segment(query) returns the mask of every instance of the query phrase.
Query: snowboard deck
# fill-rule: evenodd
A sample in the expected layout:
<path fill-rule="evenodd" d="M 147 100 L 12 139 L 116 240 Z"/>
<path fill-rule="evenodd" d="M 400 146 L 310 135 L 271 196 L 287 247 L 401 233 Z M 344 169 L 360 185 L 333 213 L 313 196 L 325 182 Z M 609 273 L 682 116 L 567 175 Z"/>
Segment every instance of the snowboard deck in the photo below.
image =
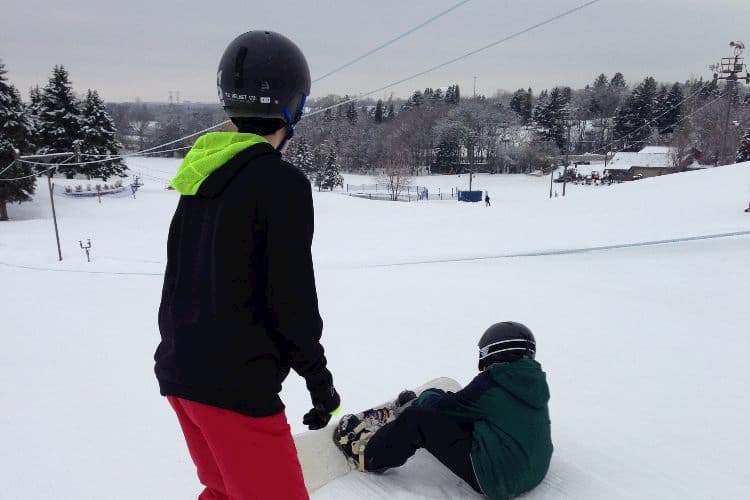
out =
<path fill-rule="evenodd" d="M 339 447 L 333 442 L 333 434 L 338 422 L 337 418 L 335 423 L 329 424 L 326 428 L 316 431 L 308 431 L 295 435 L 294 439 L 307 490 L 312 493 L 330 482 L 356 469 L 355 465 L 344 455 Z M 423 391 L 433 388 L 453 392 L 461 390 L 462 386 L 456 381 L 447 377 L 441 377 L 429 381 L 413 390 L 419 396 Z M 371 408 L 379 408 L 388 405 L 392 401 L 386 401 Z"/>

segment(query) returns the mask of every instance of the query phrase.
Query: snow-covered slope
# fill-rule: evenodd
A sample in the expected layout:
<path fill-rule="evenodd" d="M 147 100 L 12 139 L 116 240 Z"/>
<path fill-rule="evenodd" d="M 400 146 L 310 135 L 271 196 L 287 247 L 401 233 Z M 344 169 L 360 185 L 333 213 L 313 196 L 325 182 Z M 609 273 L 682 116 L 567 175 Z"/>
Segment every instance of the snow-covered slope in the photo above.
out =
<path fill-rule="evenodd" d="M 569 186 L 568 197 L 548 199 L 549 179 L 517 176 L 479 176 L 474 185 L 491 193 L 493 206 L 437 202 L 407 204 L 369 201 L 328 193 L 315 194 L 317 224 L 315 254 L 321 308 L 326 324 L 324 343 L 346 409 L 360 409 L 435 376 L 448 375 L 466 384 L 475 372 L 475 341 L 489 323 L 510 318 L 527 323 L 538 336 L 540 360 L 549 374 L 555 454 L 547 480 L 528 498 L 742 498 L 750 489 L 746 447 L 750 440 L 747 356 L 750 351 L 750 267 L 747 262 L 750 239 L 745 236 L 567 255 L 469 260 L 462 259 L 750 231 L 750 215 L 741 212 L 750 197 L 750 163 L 605 187 Z M 200 490 L 173 414 L 159 394 L 152 374 L 152 353 L 157 342 L 156 317 L 167 227 L 177 197 L 162 188 L 177 161 L 138 159 L 132 165 L 150 177 L 136 199 L 56 199 L 65 260 L 58 264 L 45 189 L 33 203 L 10 207 L 11 223 L 0 223 L 1 342 L 0 349 L 0 406 L 2 410 L 0 465 L 5 477 L 0 499 L 191 498 Z M 318 491 L 313 498 L 470 498 L 472 493 L 427 454 L 420 454 L 403 468 L 378 477 L 353 473 Z M 310 401 L 300 380 L 291 376 L 284 388 L 288 419 L 296 432 Z M 466 185 L 467 178 L 435 177 L 420 179 L 434 190 Z M 91 237 L 94 262 L 87 264 L 77 240 Z"/>

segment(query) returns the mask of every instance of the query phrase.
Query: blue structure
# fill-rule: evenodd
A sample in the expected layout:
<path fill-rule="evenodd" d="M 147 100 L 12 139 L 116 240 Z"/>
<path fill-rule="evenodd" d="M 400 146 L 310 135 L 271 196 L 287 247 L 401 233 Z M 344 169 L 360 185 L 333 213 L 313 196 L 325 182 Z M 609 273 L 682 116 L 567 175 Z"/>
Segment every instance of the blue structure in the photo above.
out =
<path fill-rule="evenodd" d="M 483 191 L 459 191 L 458 196 L 458 201 L 469 202 L 478 202 L 482 201 L 483 195 Z"/>

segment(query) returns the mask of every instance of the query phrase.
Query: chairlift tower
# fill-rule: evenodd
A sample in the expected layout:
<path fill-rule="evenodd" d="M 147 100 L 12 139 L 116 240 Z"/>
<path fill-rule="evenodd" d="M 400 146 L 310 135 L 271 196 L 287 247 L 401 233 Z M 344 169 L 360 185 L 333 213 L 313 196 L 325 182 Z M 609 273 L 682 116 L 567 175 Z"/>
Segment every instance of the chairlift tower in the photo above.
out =
<path fill-rule="evenodd" d="M 730 91 L 736 88 L 737 81 L 743 81 L 750 86 L 750 73 L 744 61 L 743 53 L 746 45 L 741 41 L 730 41 L 729 46 L 733 49 L 734 55 L 730 57 L 723 57 L 720 62 L 709 67 L 714 72 L 713 77 L 714 83 L 724 79 L 727 83 L 726 89 L 727 91 L 727 108 L 722 137 L 722 145 L 719 153 L 716 157 L 715 166 L 718 166 L 724 155 L 731 113 L 732 99 Z"/>

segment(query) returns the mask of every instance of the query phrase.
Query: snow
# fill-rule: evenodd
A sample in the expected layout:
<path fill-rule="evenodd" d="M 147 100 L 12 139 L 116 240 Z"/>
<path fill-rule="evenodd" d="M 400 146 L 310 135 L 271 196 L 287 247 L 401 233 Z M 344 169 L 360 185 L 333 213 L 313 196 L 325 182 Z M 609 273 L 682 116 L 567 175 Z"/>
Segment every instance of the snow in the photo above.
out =
<path fill-rule="evenodd" d="M 549 177 L 478 175 L 472 187 L 490 192 L 493 206 L 447 202 L 386 203 L 315 191 L 316 217 L 315 260 L 327 355 L 346 409 L 359 410 L 437 376 L 446 375 L 465 383 L 475 375 L 475 342 L 489 323 L 509 319 L 526 322 L 537 334 L 540 360 L 548 374 L 552 396 L 550 406 L 555 450 L 549 475 L 527 499 L 742 498 L 750 491 L 746 446 L 750 441 L 748 384 L 750 268 L 747 264 L 750 236 L 738 236 L 662 245 L 576 253 L 581 248 L 750 231 L 750 215 L 742 212 L 750 198 L 750 162 L 608 186 L 567 186 L 567 196 L 549 199 Z M 2 499 L 195 498 L 200 489 L 174 415 L 159 394 L 152 372 L 152 355 L 159 338 L 156 324 L 167 229 L 178 195 L 163 188 L 179 162 L 167 159 L 129 159 L 146 184 L 133 198 L 76 199 L 56 196 L 64 261 L 58 264 L 46 183 L 41 183 L 35 201 L 8 207 L 12 221 L 0 224 L 0 282 L 3 286 L 0 382 Z M 471 498 L 477 496 L 425 452 L 400 469 L 378 477 L 354 472 L 313 494 L 315 500 L 350 498 Z M 283 387 L 288 417 L 295 433 L 304 430 L 300 419 L 310 404 L 302 381 L 292 375 Z M 468 188 L 468 176 L 435 176 L 416 180 L 433 191 Z M 78 240 L 92 239 L 92 263 L 87 262 Z M 571 250 L 557 256 L 507 257 L 513 254 Z M 372 183 L 370 177 L 346 176 L 346 183 Z"/>
<path fill-rule="evenodd" d="M 671 161 L 671 154 L 674 148 L 657 146 L 648 146 L 637 152 L 617 152 L 608 165 L 608 169 L 627 170 L 633 167 L 668 168 L 672 166 Z"/>

